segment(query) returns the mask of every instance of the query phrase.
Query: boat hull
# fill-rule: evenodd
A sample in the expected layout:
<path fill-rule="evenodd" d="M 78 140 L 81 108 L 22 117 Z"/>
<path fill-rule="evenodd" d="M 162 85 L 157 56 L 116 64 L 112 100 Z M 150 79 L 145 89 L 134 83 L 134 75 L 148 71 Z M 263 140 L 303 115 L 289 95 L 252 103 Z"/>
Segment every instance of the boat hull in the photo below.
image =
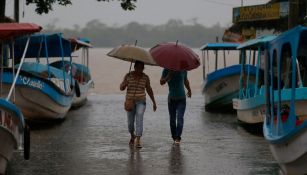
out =
<path fill-rule="evenodd" d="M 70 109 L 70 105 L 65 106 L 57 103 L 47 95 L 43 93 L 39 90 L 24 86 L 16 86 L 15 95 L 16 93 L 15 102 L 16 106 L 18 106 L 21 110 L 26 120 L 41 120 L 56 119 L 60 119 L 64 118 L 66 114 L 69 110 Z M 9 90 L 10 85 L 5 85 L 4 84 L 3 89 L 4 94 L 7 94 Z"/>
<path fill-rule="evenodd" d="M 79 84 L 80 92 L 80 97 L 77 97 L 75 93 L 74 95 L 72 105 L 72 107 L 80 107 L 84 105 L 86 103 L 89 90 L 93 87 L 93 81 L 91 80 L 85 84 L 81 84 L 81 83 Z"/>
<path fill-rule="evenodd" d="M 249 98 L 245 99 L 241 99 L 235 98 L 233 100 L 233 107 L 237 112 L 237 119 L 243 123 L 248 124 L 258 124 L 256 125 L 263 123 L 265 115 L 265 97 L 261 94 L 254 97 Z"/>
<path fill-rule="evenodd" d="M 259 124 L 263 123 L 263 122 L 265 115 L 265 106 L 259 106 L 261 107 L 245 110 L 237 110 L 237 119 L 242 122 L 248 124 Z"/>
<path fill-rule="evenodd" d="M 53 80 L 48 80 L 44 78 L 38 77 L 27 72 L 21 71 L 19 76 L 16 82 L 15 89 L 15 95 L 16 96 L 12 95 L 10 100 L 14 102 L 16 106 L 20 108 L 26 120 L 39 120 L 60 119 L 64 118 L 71 106 L 73 95 L 73 91 L 66 93 L 58 87 L 62 87 L 59 81 Z M 2 92 L 1 96 L 5 98 L 8 94 L 13 80 L 12 72 L 8 70 L 5 70 L 4 75 L 4 82 L 2 86 Z M 59 85 L 54 84 L 58 83 Z"/>
<path fill-rule="evenodd" d="M 234 112 L 232 103 L 232 99 L 237 97 L 238 96 L 239 88 L 239 81 L 240 75 L 233 75 L 228 77 L 224 77 L 213 82 L 205 88 L 204 89 L 205 103 L 205 107 L 207 111 L 214 112 Z"/>
<path fill-rule="evenodd" d="M 282 169 L 285 174 L 307 174 L 307 168 L 306 164 L 307 160 L 307 128 L 306 128 L 294 137 L 287 141 L 281 144 L 270 144 L 269 146 L 273 156 L 280 165 Z"/>
<path fill-rule="evenodd" d="M 22 114 L 18 108 L 12 103 L 4 99 L 0 99 L 0 174 L 4 174 L 6 169 L 7 164 L 10 160 L 12 156 L 14 150 L 16 150 L 20 145 L 21 147 L 21 139 L 23 134 L 24 120 Z"/>
<path fill-rule="evenodd" d="M 5 128 L 1 126 L 0 127 L 0 138 L 1 142 L 0 147 L 0 174 L 4 174 L 5 172 L 8 161 L 11 159 L 13 152 L 17 147 L 17 142 L 13 134 L 12 134 Z"/>

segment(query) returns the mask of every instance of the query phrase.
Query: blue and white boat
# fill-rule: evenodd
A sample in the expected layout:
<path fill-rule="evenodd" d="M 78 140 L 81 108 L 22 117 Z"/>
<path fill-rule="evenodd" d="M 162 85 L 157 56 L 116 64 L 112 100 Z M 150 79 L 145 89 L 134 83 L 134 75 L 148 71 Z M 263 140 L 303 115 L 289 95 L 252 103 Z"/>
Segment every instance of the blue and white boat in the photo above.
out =
<path fill-rule="evenodd" d="M 282 34 L 275 39 L 268 43 L 267 47 L 268 51 L 269 59 L 266 59 L 265 75 L 266 95 L 266 115 L 263 126 L 263 130 L 265 138 L 268 142 L 272 153 L 274 157 L 279 164 L 284 174 L 307 174 L 307 27 L 298 26 Z"/>
<path fill-rule="evenodd" d="M 249 66 L 242 62 L 241 74 L 240 79 L 240 87 L 239 96 L 233 99 L 233 108 L 237 111 L 237 115 L 238 121 L 242 122 L 242 124 L 254 124 L 262 127 L 263 122 L 265 114 L 265 98 L 264 75 L 265 47 L 266 43 L 277 37 L 269 34 L 269 36 L 263 36 L 256 39 L 250 40 L 246 42 L 239 45 L 237 49 L 242 50 L 242 58 L 245 59 L 246 55 L 246 51 L 248 51 L 248 60 Z M 250 65 L 251 63 L 252 55 L 256 57 L 257 55 L 256 66 Z M 256 76 L 249 76 L 254 75 Z"/>
<path fill-rule="evenodd" d="M 25 62 L 20 62 L 21 69 L 19 77 L 17 78 L 15 92 L 15 103 L 22 111 L 26 119 L 31 120 L 63 119 L 71 106 L 74 93 L 74 81 L 70 69 L 71 65 L 62 69 L 55 68 L 49 65 L 49 59 L 52 58 L 54 59 L 59 58 L 64 62 L 64 58 L 68 58 L 71 64 L 71 50 L 70 41 L 65 39 L 59 34 L 53 34 L 49 35 L 45 34 L 40 34 L 31 36 L 28 50 L 24 56 L 27 58 Z M 4 69 L 3 79 L 4 87 L 4 94 L 8 93 L 9 88 L 13 81 L 12 77 L 13 71 L 10 69 Z M 14 52 L 15 58 L 22 58 L 22 53 L 20 49 L 24 47 L 26 43 L 26 38 L 21 38 L 15 41 Z M 19 60 L 15 59 L 15 62 Z"/>
<path fill-rule="evenodd" d="M 29 160 L 30 146 L 30 135 L 28 126 L 25 123 L 23 115 L 21 111 L 15 104 L 15 88 L 16 80 L 18 79 L 21 67 L 18 67 L 18 69 L 12 69 L 13 74 L 11 74 L 12 83 L 8 87 L 9 93 L 3 94 L 4 85 L 3 76 L 1 76 L 0 87 L 1 96 L 0 101 L 0 174 L 6 174 L 6 167 L 12 156 L 14 150 L 20 148 L 24 148 L 24 158 Z M 13 56 L 9 54 L 9 46 L 14 45 L 14 40 L 18 37 L 28 35 L 30 35 L 32 33 L 39 32 L 42 28 L 34 24 L 26 23 L 2 23 L 0 26 L 0 43 L 1 75 L 3 75 L 3 70 L 7 69 L 9 65 L 8 58 Z M 27 50 L 28 44 L 30 40 L 29 36 L 27 38 L 27 44 L 22 48 L 20 48 L 23 52 L 21 59 L 22 62 L 24 59 L 24 54 Z"/>
<path fill-rule="evenodd" d="M 237 55 L 239 55 L 239 51 L 236 48 L 240 45 L 237 43 L 209 43 L 201 47 L 203 58 L 203 76 L 204 80 L 203 93 L 205 97 L 205 110 L 213 112 L 234 112 L 232 101 L 233 98 L 237 98 L 239 94 L 239 88 L 240 90 L 239 84 L 240 76 L 242 67 L 240 63 L 242 60 L 238 58 L 238 61 L 234 64 L 230 66 L 227 66 L 226 61 L 226 51 L 230 51 L 237 52 Z M 210 64 L 209 51 L 213 51 L 215 54 L 215 59 L 214 70 L 210 72 Z M 218 69 L 218 53 L 222 51 L 223 52 L 224 64 L 222 68 Z"/>
<path fill-rule="evenodd" d="M 72 52 L 75 53 L 82 55 L 80 56 L 73 55 L 72 70 L 74 79 L 76 83 L 76 87 L 75 88 L 81 93 L 79 94 L 75 93 L 73 98 L 72 107 L 79 107 L 85 104 L 86 103 L 89 90 L 94 87 L 94 81 L 92 80 L 89 65 L 89 50 L 92 46 L 89 42 L 89 40 L 84 38 L 81 38 L 77 39 L 69 39 L 71 43 Z M 61 69 L 66 65 L 71 64 L 67 61 L 62 64 L 64 62 L 60 61 L 58 61 L 50 64 L 54 67 L 60 68 Z"/>

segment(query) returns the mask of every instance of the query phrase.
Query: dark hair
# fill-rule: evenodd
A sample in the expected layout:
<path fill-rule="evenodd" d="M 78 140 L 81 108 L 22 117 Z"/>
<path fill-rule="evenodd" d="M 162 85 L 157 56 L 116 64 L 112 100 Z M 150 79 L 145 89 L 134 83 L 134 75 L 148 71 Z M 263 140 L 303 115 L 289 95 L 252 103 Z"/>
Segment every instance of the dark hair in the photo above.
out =
<path fill-rule="evenodd" d="M 137 64 L 138 66 L 138 64 L 144 66 L 144 62 L 140 61 L 135 61 L 134 66 L 135 68 Z"/>

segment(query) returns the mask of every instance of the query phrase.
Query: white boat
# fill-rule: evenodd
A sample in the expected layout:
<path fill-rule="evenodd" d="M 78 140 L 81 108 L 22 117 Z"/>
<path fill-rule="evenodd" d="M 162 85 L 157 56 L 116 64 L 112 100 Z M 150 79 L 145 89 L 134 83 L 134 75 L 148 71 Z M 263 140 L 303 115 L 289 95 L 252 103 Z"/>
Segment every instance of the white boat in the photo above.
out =
<path fill-rule="evenodd" d="M 249 51 L 248 61 L 251 62 L 252 52 L 256 58 L 257 53 L 256 67 L 248 67 L 247 70 L 244 70 L 243 67 L 246 63 L 242 63 L 242 69 L 240 79 L 240 87 L 239 96 L 233 99 L 233 107 L 237 112 L 237 117 L 238 121 L 242 124 L 255 125 L 262 127 L 263 122 L 265 114 L 265 99 L 264 74 L 263 70 L 264 70 L 265 49 L 265 44 L 270 41 L 277 37 L 275 36 L 263 36 L 256 39 L 250 40 L 239 45 L 238 48 L 242 52 Z M 250 74 L 254 74 L 256 76 L 251 77 Z"/>
<path fill-rule="evenodd" d="M 90 89 L 94 87 L 94 82 L 91 77 L 91 74 L 89 66 L 89 50 L 92 46 L 93 45 L 89 44 L 89 40 L 84 38 L 81 38 L 77 39 L 70 39 L 71 44 L 72 48 L 72 52 L 77 52 L 79 49 L 81 53 L 81 64 L 76 61 L 78 57 L 79 56 L 73 56 L 74 59 L 72 63 L 72 70 L 74 79 L 76 83 L 76 88 L 79 89 L 75 92 L 80 92 L 79 94 L 75 93 L 73 99 L 72 103 L 72 107 L 80 107 L 86 103 L 88 94 Z M 57 61 L 50 64 L 51 65 L 60 69 L 62 69 L 64 64 L 69 64 L 68 62 L 63 64 L 62 63 L 61 61 Z"/>
<path fill-rule="evenodd" d="M 203 71 L 204 83 L 203 92 L 205 99 L 205 107 L 206 111 L 213 112 L 234 112 L 232 100 L 233 98 L 237 98 L 239 95 L 240 86 L 239 82 L 242 69 L 241 63 L 244 62 L 242 55 L 234 65 L 226 65 L 226 51 L 240 52 L 236 48 L 240 45 L 237 43 L 209 43 L 205 45 L 201 48 L 203 55 Z M 213 71 L 209 71 L 210 67 L 209 66 L 210 64 L 209 51 L 213 51 L 215 55 L 215 67 Z M 218 53 L 222 51 L 223 52 L 224 60 L 224 67 L 218 69 Z M 245 65 L 246 69 L 250 69 L 247 67 L 254 67 L 251 65 Z M 251 76 L 255 76 L 252 71 Z"/>
<path fill-rule="evenodd" d="M 15 104 L 20 108 L 26 119 L 31 120 L 46 120 L 63 119 L 71 106 L 75 88 L 74 87 L 74 82 L 69 67 L 67 67 L 60 69 L 50 66 L 48 63 L 50 58 L 61 58 L 63 63 L 65 58 L 69 58 L 71 64 L 71 49 L 70 42 L 62 37 L 61 34 L 40 34 L 31 36 L 31 39 L 29 44 L 29 48 L 25 56 L 27 61 L 20 64 L 21 66 L 20 76 L 17 78 L 15 94 L 16 92 Z M 4 69 L 3 74 L 3 83 L 4 83 L 2 95 L 6 95 L 8 92 L 8 88 L 12 83 L 12 77 L 13 71 L 10 69 Z M 19 48 L 23 47 L 25 44 L 25 38 L 16 39 L 14 50 L 15 57 L 20 58 L 21 53 Z M 34 62 L 30 62 L 32 57 L 36 60 Z M 47 64 L 43 64 L 45 61 Z"/>
<path fill-rule="evenodd" d="M 266 60 L 265 75 L 266 95 L 266 115 L 263 126 L 263 130 L 265 138 L 268 142 L 273 156 L 280 166 L 284 174 L 307 174 L 307 76 L 307 51 L 307 27 L 298 26 L 280 35 L 275 39 L 269 42 L 267 46 L 269 58 Z"/>
<path fill-rule="evenodd" d="M 26 125 L 23 116 L 20 109 L 15 105 L 15 83 L 19 76 L 20 70 L 21 67 L 18 67 L 17 71 L 11 71 L 15 73 L 11 77 L 13 80 L 8 92 L 7 96 L 0 98 L 0 174 L 5 174 L 7 165 L 12 157 L 14 151 L 20 148 L 24 149 L 24 158 L 29 160 L 30 146 L 30 136 L 29 129 Z M 9 48 L 8 45 L 14 45 L 14 41 L 16 37 L 24 35 L 28 35 L 32 33 L 39 32 L 41 29 L 41 27 L 34 24 L 26 23 L 2 23 L 0 26 L 0 42 L 2 53 L 0 53 L 1 63 L 7 63 L 10 51 L 6 50 Z M 25 60 L 24 59 L 24 54 L 27 50 L 28 45 L 30 36 L 28 37 L 26 46 L 22 48 L 23 54 L 21 61 Z M 2 93 L 3 87 L 3 76 L 1 76 L 0 90 Z M 3 73 L 3 69 L 9 65 L 7 64 L 1 64 L 1 74 Z"/>

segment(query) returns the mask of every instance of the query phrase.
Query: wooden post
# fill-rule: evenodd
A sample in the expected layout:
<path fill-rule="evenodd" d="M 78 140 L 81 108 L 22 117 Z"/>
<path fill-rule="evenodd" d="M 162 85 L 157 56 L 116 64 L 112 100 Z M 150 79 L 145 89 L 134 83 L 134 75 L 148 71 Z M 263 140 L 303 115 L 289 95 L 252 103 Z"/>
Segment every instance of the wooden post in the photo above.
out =
<path fill-rule="evenodd" d="M 216 50 L 215 53 L 215 72 L 217 70 L 218 64 L 218 50 Z M 220 42 L 219 41 L 219 37 L 217 35 L 216 37 L 216 43 Z"/>
<path fill-rule="evenodd" d="M 0 23 L 4 23 L 5 19 L 5 10 L 6 0 L 0 0 Z"/>
<path fill-rule="evenodd" d="M 19 0 L 14 0 L 14 18 L 17 23 L 19 22 Z"/>
<path fill-rule="evenodd" d="M 215 72 L 217 70 L 218 66 L 218 50 L 216 50 L 215 53 Z"/>
<path fill-rule="evenodd" d="M 223 54 L 224 62 L 224 69 L 226 66 L 226 57 L 225 50 L 223 50 Z"/>
<path fill-rule="evenodd" d="M 206 68 L 205 55 L 205 51 L 202 51 L 202 55 L 203 69 L 203 77 L 204 81 L 206 77 L 206 73 L 205 66 Z"/>
<path fill-rule="evenodd" d="M 256 66 L 255 65 L 256 55 L 256 50 L 254 50 L 253 53 L 252 65 Z"/>

